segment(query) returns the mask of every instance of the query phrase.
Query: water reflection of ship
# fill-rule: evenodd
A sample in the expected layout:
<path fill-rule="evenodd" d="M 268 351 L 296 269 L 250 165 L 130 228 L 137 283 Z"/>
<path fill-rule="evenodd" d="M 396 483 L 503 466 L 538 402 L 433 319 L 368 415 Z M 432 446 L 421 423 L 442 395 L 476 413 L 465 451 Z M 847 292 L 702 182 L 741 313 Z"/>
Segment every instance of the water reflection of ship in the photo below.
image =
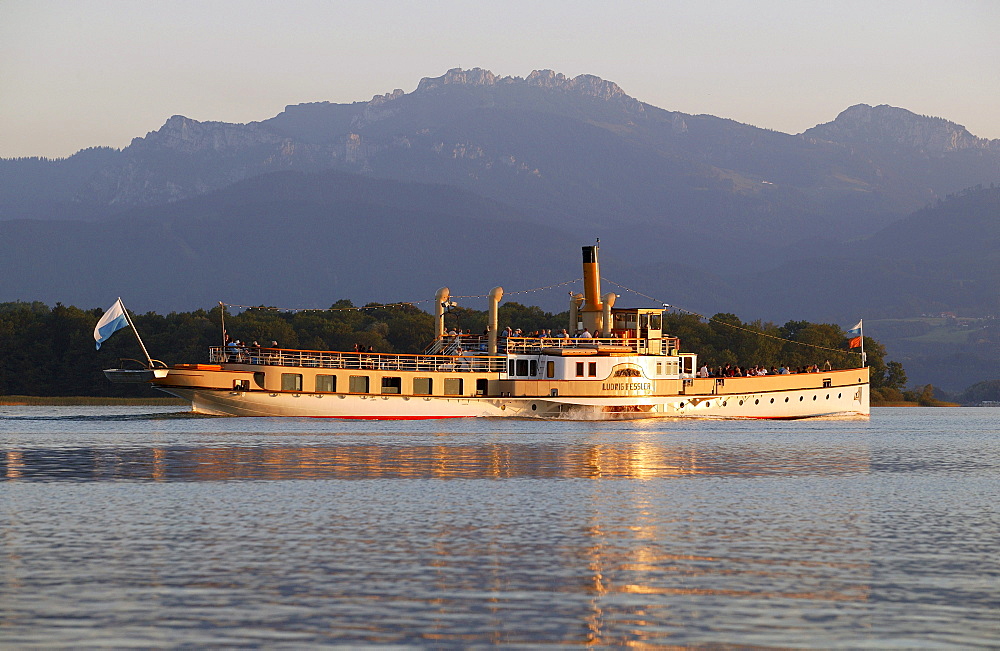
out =
<path fill-rule="evenodd" d="M 134 450 L 78 449 L 37 451 L 30 449 L 6 451 L 0 475 L 7 479 L 151 479 L 165 481 L 283 480 L 295 479 L 379 479 L 402 478 L 453 479 L 465 478 L 490 479 L 537 478 L 583 479 L 660 479 L 690 476 L 740 476 L 837 475 L 869 471 L 870 461 L 867 450 L 838 449 L 834 458 L 828 450 L 797 451 L 793 462 L 759 446 L 664 445 L 642 441 L 550 445 L 542 443 L 437 444 L 385 445 L 375 443 L 255 446 L 160 447 Z"/>

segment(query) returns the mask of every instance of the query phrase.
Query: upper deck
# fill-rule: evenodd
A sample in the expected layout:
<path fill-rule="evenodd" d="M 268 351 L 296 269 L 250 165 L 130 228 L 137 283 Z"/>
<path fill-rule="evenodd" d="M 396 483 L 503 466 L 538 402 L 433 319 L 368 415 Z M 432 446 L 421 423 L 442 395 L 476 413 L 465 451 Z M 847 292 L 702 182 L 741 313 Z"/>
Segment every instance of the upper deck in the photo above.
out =
<path fill-rule="evenodd" d="M 422 355 L 375 352 L 327 351 L 235 346 L 209 347 L 209 362 L 217 364 L 244 364 L 249 365 L 340 369 L 454 372 L 464 371 L 502 373 L 507 370 L 507 360 L 510 355 L 674 355 L 679 342 L 675 337 L 656 340 L 656 351 L 649 340 L 632 337 L 572 338 L 548 337 L 503 337 L 498 340 L 498 355 L 487 355 L 488 340 L 484 335 L 447 335 L 432 343 Z"/>

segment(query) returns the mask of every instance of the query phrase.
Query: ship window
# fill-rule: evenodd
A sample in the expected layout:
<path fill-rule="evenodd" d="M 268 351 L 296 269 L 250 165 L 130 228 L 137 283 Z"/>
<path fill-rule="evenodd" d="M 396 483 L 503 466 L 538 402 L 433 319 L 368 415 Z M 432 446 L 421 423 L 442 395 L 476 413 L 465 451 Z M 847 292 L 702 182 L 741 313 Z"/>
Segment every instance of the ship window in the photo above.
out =
<path fill-rule="evenodd" d="M 530 360 L 529 364 L 530 370 L 530 374 L 533 378 L 538 376 L 538 364 L 537 360 Z"/>
<path fill-rule="evenodd" d="M 318 374 L 315 379 L 315 392 L 334 392 L 336 389 L 336 375 L 328 375 Z"/>
<path fill-rule="evenodd" d="M 509 360 L 508 365 L 508 375 L 513 376 L 515 375 L 515 360 Z"/>
<path fill-rule="evenodd" d="M 528 359 L 517 359 L 516 362 L 516 376 L 528 376 Z"/>
<path fill-rule="evenodd" d="M 413 380 L 413 393 L 416 395 L 431 395 L 433 385 L 432 378 L 420 377 L 415 377 Z"/>
<path fill-rule="evenodd" d="M 555 365 L 554 361 L 546 361 L 546 378 L 554 378 L 555 370 Z"/>
<path fill-rule="evenodd" d="M 351 393 L 369 393 L 369 376 L 357 376 L 351 375 L 349 381 L 349 389 Z"/>
<path fill-rule="evenodd" d="M 597 362 L 588 362 L 588 377 L 597 377 Z"/>
<path fill-rule="evenodd" d="M 463 395 L 463 378 L 445 378 L 444 383 L 444 395 Z"/>
<path fill-rule="evenodd" d="M 302 391 L 302 374 L 286 373 L 281 373 L 281 389 L 284 391 Z"/>
<path fill-rule="evenodd" d="M 254 378 L 254 382 L 258 388 L 263 389 L 265 388 L 265 372 L 255 372 L 253 378 Z"/>
<path fill-rule="evenodd" d="M 383 377 L 381 381 L 381 394 L 401 394 L 401 377 Z"/>
<path fill-rule="evenodd" d="M 662 362 L 657 362 L 656 365 L 656 375 L 659 375 L 658 376 L 663 374 L 662 367 L 663 367 Z"/>
<path fill-rule="evenodd" d="M 661 330 L 661 314 L 650 314 L 649 328 L 656 330 Z"/>
<path fill-rule="evenodd" d="M 577 362 L 576 365 L 576 376 L 581 377 L 584 375 L 584 363 L 582 362 Z"/>

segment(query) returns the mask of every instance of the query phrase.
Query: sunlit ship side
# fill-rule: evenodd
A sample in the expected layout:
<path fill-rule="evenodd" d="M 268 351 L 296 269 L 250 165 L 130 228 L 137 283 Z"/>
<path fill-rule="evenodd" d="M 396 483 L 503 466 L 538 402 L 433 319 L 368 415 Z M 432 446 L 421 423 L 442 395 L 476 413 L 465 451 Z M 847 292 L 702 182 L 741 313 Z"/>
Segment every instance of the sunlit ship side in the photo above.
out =
<path fill-rule="evenodd" d="M 490 293 L 490 323 L 487 336 L 445 335 L 443 306 L 450 296 L 446 287 L 437 292 L 436 337 L 426 354 L 414 355 L 258 348 L 214 347 L 209 350 L 209 364 L 176 364 L 148 379 L 155 388 L 190 401 L 195 412 L 216 415 L 311 417 L 358 419 L 420 419 L 477 417 L 524 417 L 596 420 L 640 418 L 698 418 L 785 419 L 869 416 L 869 376 L 867 368 L 750 377 L 696 378 L 697 354 L 679 351 L 679 340 L 662 332 L 662 308 L 614 308 L 615 294 L 600 297 L 597 247 L 583 247 L 585 293 L 572 302 L 570 324 L 609 335 L 597 338 L 501 337 L 497 330 L 497 307 L 504 291 L 497 287 Z"/>

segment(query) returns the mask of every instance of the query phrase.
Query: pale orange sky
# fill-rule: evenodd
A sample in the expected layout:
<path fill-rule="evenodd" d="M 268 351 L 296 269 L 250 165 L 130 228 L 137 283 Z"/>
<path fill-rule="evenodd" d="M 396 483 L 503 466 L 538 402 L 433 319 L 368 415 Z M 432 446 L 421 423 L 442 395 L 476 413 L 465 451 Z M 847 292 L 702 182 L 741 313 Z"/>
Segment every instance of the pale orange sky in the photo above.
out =
<path fill-rule="evenodd" d="M 453 0 L 337 2 L 316 0 L 260 1 L 0 0 L 0 157 L 34 156 L 63 157 L 89 146 L 124 147 L 177 113 L 202 121 L 248 122 L 273 117 L 286 105 L 312 101 L 359 102 L 398 88 L 410 93 L 422 77 L 440 75 L 454 67 L 490 69 L 498 75 L 526 76 L 534 69 L 552 69 L 570 76 L 593 74 L 618 83 L 630 96 L 665 109 L 714 115 L 789 133 L 799 133 L 858 103 L 888 104 L 958 122 L 980 137 L 1000 137 L 1000 2 L 981 0 L 811 2 L 807 0 L 602 2 L 592 0 L 533 2 L 514 0 L 491 5 Z"/>

